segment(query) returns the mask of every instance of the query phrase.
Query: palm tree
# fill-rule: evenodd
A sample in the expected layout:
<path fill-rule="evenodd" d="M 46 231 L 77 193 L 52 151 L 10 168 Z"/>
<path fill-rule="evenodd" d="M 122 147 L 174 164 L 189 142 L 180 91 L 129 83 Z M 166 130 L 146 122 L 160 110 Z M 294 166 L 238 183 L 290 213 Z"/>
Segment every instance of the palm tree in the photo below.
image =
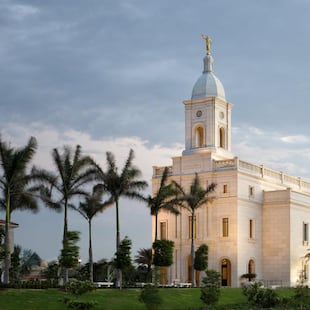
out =
<path fill-rule="evenodd" d="M 197 173 L 195 173 L 195 177 L 191 183 L 189 192 L 187 194 L 184 190 L 178 183 L 174 182 L 175 186 L 179 189 L 182 194 L 178 199 L 182 207 L 186 208 L 191 214 L 191 228 L 190 226 L 191 232 L 191 271 L 192 287 L 195 287 L 194 258 L 195 252 L 195 242 L 194 244 L 195 238 L 194 230 L 195 218 L 195 214 L 196 210 L 202 206 L 210 201 L 209 194 L 215 191 L 216 183 L 212 183 L 205 189 L 200 185 L 200 181 L 199 177 Z"/>
<path fill-rule="evenodd" d="M 140 249 L 135 257 L 134 262 L 138 264 L 140 266 L 145 267 L 146 265 L 147 269 L 147 278 L 151 275 L 152 259 L 152 248 L 147 248 L 149 249 L 143 248 L 141 249 Z"/>
<path fill-rule="evenodd" d="M 168 178 L 169 168 L 165 167 L 164 171 L 161 178 L 160 185 L 156 193 L 153 197 L 151 196 L 148 197 L 147 201 L 151 211 L 151 215 L 155 217 L 155 241 L 157 240 L 158 234 L 158 214 L 161 209 L 164 209 L 178 215 L 179 213 L 178 209 L 175 206 L 176 201 L 176 197 L 179 192 L 178 188 L 174 186 L 174 183 L 166 184 Z"/>
<path fill-rule="evenodd" d="M 45 202 L 47 206 L 57 210 L 64 209 L 63 249 L 65 247 L 68 230 L 68 207 L 71 199 L 78 196 L 86 196 L 89 194 L 84 187 L 94 180 L 97 170 L 96 165 L 92 158 L 81 153 L 81 146 L 77 145 L 74 152 L 69 146 L 64 146 L 63 153 L 60 153 L 57 148 L 53 149 L 52 158 L 56 168 L 56 173 L 36 168 L 33 169 L 33 173 L 41 182 L 45 183 L 45 188 L 41 187 L 41 199 Z M 67 268 L 64 268 L 63 280 L 65 284 L 68 279 L 68 272 Z M 51 193 L 56 190 L 55 198 L 54 200 Z"/>
<path fill-rule="evenodd" d="M 136 179 L 141 176 L 141 171 L 133 165 L 134 153 L 132 148 L 129 153 L 128 157 L 124 166 L 119 174 L 114 155 L 110 152 L 106 153 L 107 166 L 107 170 L 105 173 L 98 165 L 98 177 L 103 183 L 102 185 L 106 192 L 110 194 L 111 198 L 115 204 L 116 210 L 116 253 L 119 249 L 120 243 L 120 233 L 119 210 L 119 201 L 122 196 L 127 198 L 141 200 L 145 201 L 145 197 L 140 192 L 147 187 L 147 182 Z M 118 273 L 118 284 L 121 288 L 121 270 Z"/>
<path fill-rule="evenodd" d="M 93 217 L 104 210 L 112 204 L 113 202 L 110 200 L 102 202 L 102 197 L 104 193 L 104 189 L 94 186 L 92 194 L 88 194 L 85 198 L 85 201 L 80 203 L 78 208 L 72 207 L 77 211 L 88 221 L 89 235 L 89 265 L 90 281 L 93 281 L 93 263 L 92 240 L 92 221 Z"/>
<path fill-rule="evenodd" d="M 38 207 L 37 201 L 33 194 L 34 194 L 34 189 L 30 186 L 33 180 L 33 176 L 27 172 L 30 163 L 37 149 L 37 140 L 33 137 L 30 138 L 25 146 L 17 149 L 12 147 L 7 143 L 3 141 L 0 136 L 0 166 L 2 171 L 2 175 L 0 175 L 0 188 L 1 194 L 0 205 L 5 211 L 5 248 L 4 271 L 4 283 L 9 283 L 10 279 L 9 275 L 11 256 L 11 251 L 10 247 L 11 243 L 10 232 L 11 214 L 15 209 L 37 211 Z"/>

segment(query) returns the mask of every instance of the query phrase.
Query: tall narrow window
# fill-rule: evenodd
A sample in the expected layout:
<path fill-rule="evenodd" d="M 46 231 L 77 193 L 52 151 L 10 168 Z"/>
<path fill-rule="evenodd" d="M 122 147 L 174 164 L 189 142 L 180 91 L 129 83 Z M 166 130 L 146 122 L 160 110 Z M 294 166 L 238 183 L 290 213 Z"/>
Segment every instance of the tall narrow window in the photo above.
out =
<path fill-rule="evenodd" d="M 160 222 L 160 239 L 167 239 L 167 222 Z"/>
<path fill-rule="evenodd" d="M 197 145 L 194 145 L 198 148 L 204 147 L 204 131 L 203 127 L 199 126 L 198 126 L 195 131 L 195 144 Z"/>
<path fill-rule="evenodd" d="M 229 219 L 227 218 L 223 218 L 222 221 L 222 236 L 224 237 L 228 237 L 229 233 Z"/>
<path fill-rule="evenodd" d="M 304 242 L 308 242 L 309 240 L 308 232 L 309 228 L 309 224 L 304 222 L 303 225 L 303 240 Z"/>
<path fill-rule="evenodd" d="M 223 193 L 228 193 L 228 186 L 229 185 L 225 184 L 223 186 Z"/>
<path fill-rule="evenodd" d="M 221 148 L 225 148 L 225 130 L 222 126 L 219 130 L 219 143 L 220 141 L 219 145 Z"/>
<path fill-rule="evenodd" d="M 249 237 L 250 239 L 254 239 L 255 237 L 255 232 L 254 221 L 255 220 L 251 219 L 249 221 Z"/>
<path fill-rule="evenodd" d="M 189 216 L 189 239 L 192 239 L 192 221 L 194 220 L 193 225 L 193 237 L 195 240 L 196 236 L 196 217 L 195 215 L 193 220 L 193 217 L 191 216 Z"/>
<path fill-rule="evenodd" d="M 253 198 L 255 193 L 255 191 L 254 186 L 251 186 L 250 184 L 249 189 L 249 198 Z"/>

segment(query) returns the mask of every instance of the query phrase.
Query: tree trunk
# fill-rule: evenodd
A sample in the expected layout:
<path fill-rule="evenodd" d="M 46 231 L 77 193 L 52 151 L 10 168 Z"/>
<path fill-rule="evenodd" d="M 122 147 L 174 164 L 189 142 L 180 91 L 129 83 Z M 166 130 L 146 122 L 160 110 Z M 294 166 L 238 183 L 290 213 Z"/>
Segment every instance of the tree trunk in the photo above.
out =
<path fill-rule="evenodd" d="M 63 241 L 63 249 L 65 248 L 67 236 L 68 228 L 68 203 L 67 199 L 65 199 L 64 210 L 64 224 Z M 64 266 L 63 267 L 63 284 L 65 285 L 68 281 L 68 268 Z"/>
<path fill-rule="evenodd" d="M 119 202 L 118 197 L 115 201 L 116 207 L 116 251 L 118 251 L 120 246 L 120 231 L 119 214 Z M 122 271 L 121 269 L 117 269 L 117 277 L 116 282 L 117 280 L 116 287 L 119 287 L 119 289 L 122 289 Z"/>
<path fill-rule="evenodd" d="M 91 221 L 89 218 L 89 269 L 90 277 L 90 281 L 93 282 L 93 261 L 92 246 L 92 242 L 91 225 Z"/>
<path fill-rule="evenodd" d="M 5 232 L 5 251 L 4 270 L 4 283 L 7 284 L 10 282 L 10 277 L 9 272 L 10 274 L 11 256 L 11 251 L 10 244 L 11 246 L 10 229 L 10 194 L 8 191 L 7 195 L 6 204 L 6 213 Z"/>
<path fill-rule="evenodd" d="M 158 214 L 156 211 L 155 218 L 155 240 L 153 241 L 156 241 L 158 237 Z"/>
<path fill-rule="evenodd" d="M 192 287 L 196 287 L 195 279 L 194 262 L 194 226 L 195 214 L 193 210 L 192 214 L 191 229 L 191 262 L 191 273 Z"/>

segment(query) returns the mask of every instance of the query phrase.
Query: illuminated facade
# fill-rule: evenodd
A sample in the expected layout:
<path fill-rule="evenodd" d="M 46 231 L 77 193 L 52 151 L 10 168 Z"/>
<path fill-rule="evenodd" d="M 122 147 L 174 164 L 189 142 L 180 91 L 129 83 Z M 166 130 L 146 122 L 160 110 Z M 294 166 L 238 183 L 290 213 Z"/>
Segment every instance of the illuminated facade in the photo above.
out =
<path fill-rule="evenodd" d="M 204 59 L 204 71 L 193 87 L 191 99 L 183 102 L 185 110 L 185 149 L 180 157 L 172 157 L 172 164 L 169 168 L 169 178 L 178 182 L 187 190 L 197 172 L 202 185 L 206 186 L 212 182 L 217 184 L 213 202 L 198 209 L 195 218 L 195 250 L 202 244 L 207 244 L 209 249 L 209 269 L 214 269 L 222 273 L 222 286 L 240 286 L 240 276 L 249 273 L 256 273 L 256 279 L 263 279 L 266 285 L 295 285 L 302 275 L 308 282 L 308 264 L 304 257 L 309 247 L 310 199 L 310 182 L 265 167 L 241 160 L 231 153 L 231 120 L 232 104 L 227 102 L 223 85 L 213 72 L 213 60 L 209 49 Z M 180 208 L 181 214 L 177 216 L 165 211 L 159 212 L 158 223 L 159 237 L 174 241 L 174 264 L 168 268 L 162 268 L 162 282 L 167 285 L 176 282 L 186 283 L 191 282 L 190 267 L 190 246 L 191 242 L 190 225 L 192 219 L 188 211 Z M 152 180 L 153 194 L 156 193 L 164 167 L 154 166 Z M 155 222 L 153 218 L 152 231 L 154 240 Z M 196 273 L 196 281 L 198 284 L 200 276 Z"/>

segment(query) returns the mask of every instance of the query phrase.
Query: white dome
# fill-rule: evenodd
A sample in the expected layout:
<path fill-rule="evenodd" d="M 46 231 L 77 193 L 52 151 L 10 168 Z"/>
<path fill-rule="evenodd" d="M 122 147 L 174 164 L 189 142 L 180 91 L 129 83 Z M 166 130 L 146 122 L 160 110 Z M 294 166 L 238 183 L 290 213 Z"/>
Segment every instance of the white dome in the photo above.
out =
<path fill-rule="evenodd" d="M 225 93 L 224 88 L 221 82 L 214 74 L 212 68 L 213 60 L 212 56 L 208 55 L 206 55 L 204 59 L 204 69 L 203 73 L 199 78 L 195 84 L 192 91 L 192 95 L 191 99 L 193 100 L 198 99 L 209 97 L 217 97 L 221 99 L 226 101 Z"/>

